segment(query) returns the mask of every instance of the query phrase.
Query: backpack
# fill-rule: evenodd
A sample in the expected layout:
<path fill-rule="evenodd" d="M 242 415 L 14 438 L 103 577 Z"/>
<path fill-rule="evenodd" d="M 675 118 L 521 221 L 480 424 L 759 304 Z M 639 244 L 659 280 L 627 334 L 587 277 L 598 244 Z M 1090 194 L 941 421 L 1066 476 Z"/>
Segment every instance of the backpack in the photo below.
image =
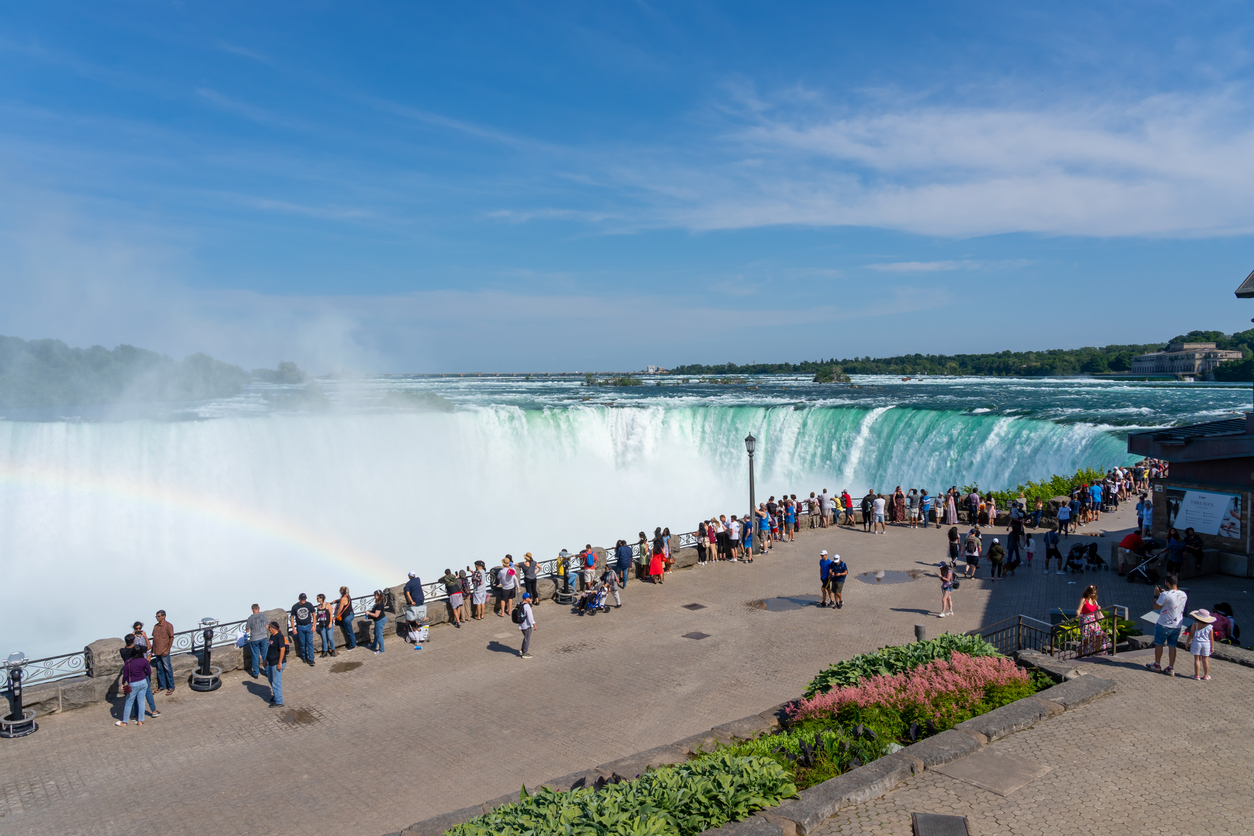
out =
<path fill-rule="evenodd" d="M 522 603 L 520 603 L 514 607 L 511 613 L 511 619 L 514 624 L 522 625 L 526 619 Z"/>

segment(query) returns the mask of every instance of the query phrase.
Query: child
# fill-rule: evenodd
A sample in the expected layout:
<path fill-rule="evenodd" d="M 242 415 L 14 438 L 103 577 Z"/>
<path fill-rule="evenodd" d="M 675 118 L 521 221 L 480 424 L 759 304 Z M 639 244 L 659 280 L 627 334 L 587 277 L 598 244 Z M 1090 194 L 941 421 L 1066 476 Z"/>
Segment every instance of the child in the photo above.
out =
<path fill-rule="evenodd" d="M 1190 642 L 1189 649 L 1194 659 L 1195 674 L 1193 678 L 1197 680 L 1210 680 L 1209 669 L 1209 656 L 1211 656 L 1213 625 L 1216 620 L 1205 608 L 1188 613 L 1196 621 L 1189 629 Z"/>
<path fill-rule="evenodd" d="M 1035 548 L 1035 543 L 1034 538 L 1029 537 L 1026 546 L 1026 563 L 1028 568 L 1031 568 L 1034 556 Z"/>

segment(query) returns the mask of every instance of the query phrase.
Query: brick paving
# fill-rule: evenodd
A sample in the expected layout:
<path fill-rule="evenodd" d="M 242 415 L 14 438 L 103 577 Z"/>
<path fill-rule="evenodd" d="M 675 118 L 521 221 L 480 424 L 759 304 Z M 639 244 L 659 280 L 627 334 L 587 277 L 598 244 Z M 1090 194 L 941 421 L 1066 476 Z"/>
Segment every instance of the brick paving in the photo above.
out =
<path fill-rule="evenodd" d="M 1051 771 L 1005 797 L 930 770 L 918 775 L 882 798 L 839 813 L 816 831 L 821 836 L 851 836 L 869 834 L 911 836 L 911 812 L 967 817 L 972 836 L 1014 833 L 1018 836 L 1138 836 L 1145 834 L 1251 834 L 1249 811 L 1254 804 L 1254 786 L 1247 778 L 1254 748 L 1254 726 L 1246 709 L 1254 680 L 1254 669 L 1212 660 L 1212 681 L 1202 682 L 1147 672 L 1143 666 L 1153 651 L 1141 651 L 1082 666 L 1092 673 L 1118 682 L 1118 692 L 987 746 L 988 750 L 1046 765 Z"/>
<path fill-rule="evenodd" d="M 362 665 L 336 674 L 324 659 L 313 670 L 297 663 L 284 673 L 287 709 L 305 709 L 311 722 L 287 723 L 282 710 L 267 708 L 268 691 L 241 672 L 230 673 L 220 691 L 198 695 L 182 687 L 173 698 L 157 698 L 163 716 L 124 730 L 111 725 L 121 705 L 99 705 L 43 719 L 38 735 L 0 744 L 0 834 L 285 834 L 324 828 L 373 836 L 402 829 L 416 821 L 661 745 L 792 699 L 824 665 L 884 645 L 910 641 L 915 623 L 926 623 L 929 634 L 970 629 L 1020 612 L 1042 618 L 1051 606 L 1075 607 L 1082 586 L 1037 570 L 1000 582 L 966 582 L 955 595 L 956 617 L 937 620 L 938 585 L 933 577 L 902 584 L 869 585 L 855 579 L 862 571 L 933 567 L 945 551 L 945 531 L 891 529 L 885 537 L 849 530 L 808 531 L 752 564 L 722 564 L 677 572 L 662 587 L 630 582 L 622 610 L 583 619 L 550 602 L 540 607 L 531 660 L 516 658 L 519 633 L 509 621 L 490 615 L 459 630 L 438 626 L 421 653 L 393 638 L 381 657 L 360 648 L 337 659 Z M 842 553 L 852 569 L 843 611 L 812 608 L 770 613 L 747 605 L 757 598 L 816 593 L 819 548 Z M 1191 582 L 1201 596 L 1231 599 L 1240 621 L 1254 624 L 1246 581 L 1212 577 Z M 1102 602 L 1131 604 L 1134 614 L 1149 608 L 1149 590 L 1101 573 Z M 1057 807 L 1083 789 L 1071 782 L 1053 794 Z M 1129 766 L 1153 757 L 1151 748 L 1123 752 Z M 1102 522 L 1113 531 L 1132 522 L 1128 512 Z M 1230 687 L 1227 665 L 1213 693 Z M 697 641 L 683 636 L 694 631 L 710 635 Z M 682 608 L 693 601 L 707 606 L 695 611 Z"/>

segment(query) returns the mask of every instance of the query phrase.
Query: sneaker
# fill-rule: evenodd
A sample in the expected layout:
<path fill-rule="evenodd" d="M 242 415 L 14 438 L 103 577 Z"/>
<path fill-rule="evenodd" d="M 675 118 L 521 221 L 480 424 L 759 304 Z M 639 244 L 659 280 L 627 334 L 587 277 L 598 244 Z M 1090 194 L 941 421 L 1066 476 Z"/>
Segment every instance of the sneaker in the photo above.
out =
<path fill-rule="evenodd" d="M 1203 678 L 1196 674 L 1192 676 L 1192 679 L 1197 681 L 1201 681 L 1202 679 Z"/>
<path fill-rule="evenodd" d="M 150 711 L 148 713 L 150 717 L 159 717 L 161 716 L 161 712 L 157 711 Z"/>
<path fill-rule="evenodd" d="M 1056 572 L 1057 575 L 1065 575 L 1066 573 L 1065 571 L 1061 571 L 1061 570 Z"/>
<path fill-rule="evenodd" d="M 527 653 L 523 653 L 525 654 L 520 654 L 520 658 L 524 659 L 528 659 L 533 658 L 531 654 Z"/>
<path fill-rule="evenodd" d="M 377 650 L 372 652 L 375 654 L 373 655 L 380 655 L 384 652 L 383 651 Z"/>
<path fill-rule="evenodd" d="M 947 614 L 943 612 L 939 614 L 938 615 L 937 617 L 941 618 L 946 617 Z"/>
<path fill-rule="evenodd" d="M 1147 663 L 1146 668 L 1151 671 L 1160 672 L 1163 670 L 1159 663 L 1155 662 L 1156 663 Z"/>
<path fill-rule="evenodd" d="M 1170 676 L 1175 677 L 1175 672 L 1173 666 L 1169 666 L 1165 668 L 1164 667 L 1163 672 Z"/>
<path fill-rule="evenodd" d="M 1207 681 L 1211 680 L 1211 676 L 1209 674 L 1202 677 L 1201 676 L 1201 680 L 1206 681 Z"/>

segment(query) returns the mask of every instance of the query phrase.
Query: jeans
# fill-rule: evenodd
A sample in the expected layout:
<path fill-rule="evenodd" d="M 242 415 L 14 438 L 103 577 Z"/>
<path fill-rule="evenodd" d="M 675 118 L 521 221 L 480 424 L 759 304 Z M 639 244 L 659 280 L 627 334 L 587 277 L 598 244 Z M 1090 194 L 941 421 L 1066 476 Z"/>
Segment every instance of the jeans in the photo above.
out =
<path fill-rule="evenodd" d="M 341 629 L 345 638 L 346 649 L 353 649 L 358 645 L 353 630 L 353 614 L 346 614 L 341 622 Z"/>
<path fill-rule="evenodd" d="M 387 616 L 383 616 L 373 622 L 373 633 L 374 641 L 371 649 L 380 653 L 384 651 L 384 631 L 387 624 Z"/>
<path fill-rule="evenodd" d="M 282 672 L 277 665 L 268 665 L 266 668 L 266 676 L 272 691 L 272 702 L 277 705 L 283 705 L 282 680 Z"/>
<path fill-rule="evenodd" d="M 1043 513 L 1043 509 L 1034 511 L 1032 517 L 1032 523 L 1034 527 L 1039 527 L 1041 517 Z"/>
<path fill-rule="evenodd" d="M 156 671 L 157 683 L 158 690 L 174 690 L 174 683 L 172 667 L 169 655 L 159 656 L 154 654 L 151 658 Z"/>
<path fill-rule="evenodd" d="M 308 662 L 313 662 L 314 657 L 313 640 L 313 630 L 312 625 L 297 625 L 296 630 L 296 641 L 298 653 Z"/>
<path fill-rule="evenodd" d="M 1013 560 L 1020 557 L 1020 545 L 1019 538 L 1012 536 L 1009 540 L 1008 544 L 1007 555 L 1007 560 Z"/>
<path fill-rule="evenodd" d="M 122 718 L 122 722 L 128 722 L 133 704 L 136 708 L 137 714 L 137 722 L 142 722 L 144 718 L 144 701 L 143 696 L 147 694 L 148 700 L 152 699 L 148 681 L 145 679 L 130 683 L 131 691 L 125 700 Z"/>
<path fill-rule="evenodd" d="M 250 672 L 254 678 L 258 677 L 265 666 L 265 662 L 269 641 L 268 637 L 249 642 L 251 653 L 252 666 Z"/>
<path fill-rule="evenodd" d="M 334 651 L 335 645 L 332 628 L 328 625 L 319 628 L 319 632 L 321 639 L 323 653 L 330 653 Z"/>
<path fill-rule="evenodd" d="M 1059 530 L 1060 536 L 1066 536 L 1069 532 L 1070 523 L 1070 519 L 1064 519 L 1059 521 Z"/>
<path fill-rule="evenodd" d="M 618 565 L 617 572 L 619 579 L 619 585 L 625 588 L 630 566 L 630 562 L 625 563 L 621 563 Z"/>
<path fill-rule="evenodd" d="M 530 642 L 532 633 L 532 627 L 526 627 L 521 630 L 523 638 L 521 652 L 522 655 L 526 655 L 529 651 Z"/>

